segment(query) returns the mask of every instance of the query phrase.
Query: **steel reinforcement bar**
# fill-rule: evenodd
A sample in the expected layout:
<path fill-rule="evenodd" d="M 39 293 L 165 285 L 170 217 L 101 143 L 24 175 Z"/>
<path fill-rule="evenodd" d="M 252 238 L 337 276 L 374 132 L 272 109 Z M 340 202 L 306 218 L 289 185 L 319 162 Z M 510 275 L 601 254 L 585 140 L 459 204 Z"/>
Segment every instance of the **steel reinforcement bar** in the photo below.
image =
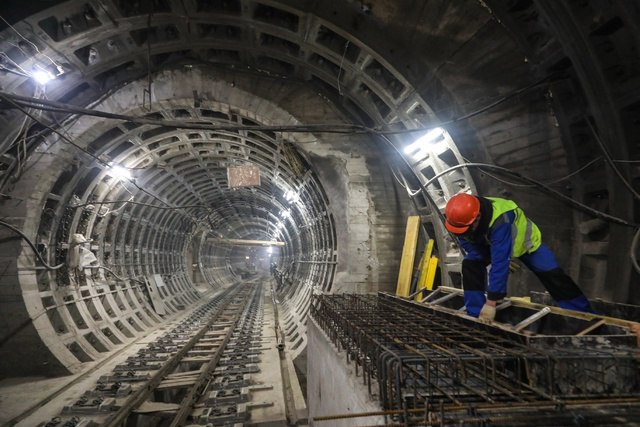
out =
<path fill-rule="evenodd" d="M 344 350 L 349 363 L 353 362 L 371 394 L 378 395 L 383 409 L 394 421 L 433 422 L 437 425 L 489 422 L 508 425 L 539 415 L 541 421 L 546 417 L 557 418 L 554 422 L 561 422 L 561 413 L 566 415 L 570 426 L 576 416 L 599 417 L 608 414 L 620 421 L 620 414 L 640 420 L 640 353 L 637 348 L 610 347 L 601 345 L 533 347 L 516 334 L 505 334 L 496 328 L 417 304 L 407 304 L 395 298 L 381 295 L 342 294 L 317 296 L 312 305 L 311 315 L 340 351 Z M 615 405 L 609 402 L 615 396 Z"/>

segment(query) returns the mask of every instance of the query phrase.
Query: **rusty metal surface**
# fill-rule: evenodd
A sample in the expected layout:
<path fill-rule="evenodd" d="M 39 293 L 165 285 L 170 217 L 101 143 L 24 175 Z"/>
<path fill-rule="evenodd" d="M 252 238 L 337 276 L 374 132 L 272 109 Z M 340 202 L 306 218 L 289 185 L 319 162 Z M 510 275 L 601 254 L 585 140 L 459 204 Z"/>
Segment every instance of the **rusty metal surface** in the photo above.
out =
<path fill-rule="evenodd" d="M 260 186 L 260 170 L 258 166 L 254 165 L 241 165 L 239 166 L 229 166 L 227 169 L 229 188 L 243 187 Z"/>
<path fill-rule="evenodd" d="M 601 414 L 629 414 L 632 420 L 640 421 L 640 378 L 638 367 L 640 352 L 637 348 L 600 345 L 596 348 L 580 344 L 577 336 L 570 340 L 558 339 L 556 346 L 551 339 L 542 346 L 530 345 L 525 337 L 430 308 L 402 302 L 383 295 L 342 295 L 317 295 L 311 315 L 340 350 L 345 352 L 350 363 L 354 363 L 358 374 L 368 386 L 370 394 L 378 396 L 384 410 L 399 411 L 390 417 L 395 421 L 413 422 L 426 416 L 425 410 L 444 424 L 445 419 L 456 419 L 461 422 L 479 423 L 504 419 L 505 425 L 536 414 L 559 417 L 569 405 L 573 412 L 585 417 Z M 619 399 L 612 403 L 605 400 L 613 397 Z"/>

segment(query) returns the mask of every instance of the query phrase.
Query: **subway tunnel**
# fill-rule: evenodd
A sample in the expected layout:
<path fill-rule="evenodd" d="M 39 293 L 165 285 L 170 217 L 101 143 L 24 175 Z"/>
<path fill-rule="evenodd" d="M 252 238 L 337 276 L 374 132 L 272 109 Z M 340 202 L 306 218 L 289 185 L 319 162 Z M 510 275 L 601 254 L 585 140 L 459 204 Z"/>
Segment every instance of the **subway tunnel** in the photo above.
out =
<path fill-rule="evenodd" d="M 512 199 L 536 222 L 562 265 L 589 298 L 631 307 L 640 304 L 638 254 L 640 148 L 637 137 L 640 126 L 640 7 L 637 2 L 524 0 L 445 1 L 113 0 L 20 2 L 7 0 L 1 4 L 0 107 L 0 282 L 1 377 L 54 377 L 77 374 L 175 316 L 190 311 L 210 295 L 256 277 L 271 277 L 286 347 L 298 370 L 306 369 L 307 319 L 314 297 L 327 294 L 395 292 L 408 215 L 420 216 L 420 239 L 434 239 L 439 261 L 436 284 L 461 288 L 461 251 L 442 223 L 445 202 L 460 191 Z M 510 295 L 544 290 L 524 268 L 510 278 Z M 627 320 L 639 321 L 637 310 Z"/>

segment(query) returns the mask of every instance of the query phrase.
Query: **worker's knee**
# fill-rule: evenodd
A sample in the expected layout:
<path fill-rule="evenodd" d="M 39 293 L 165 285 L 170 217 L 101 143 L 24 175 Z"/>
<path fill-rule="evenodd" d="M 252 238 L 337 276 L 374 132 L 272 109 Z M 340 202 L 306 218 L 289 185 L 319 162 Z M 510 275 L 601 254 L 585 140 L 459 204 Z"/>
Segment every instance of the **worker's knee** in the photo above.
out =
<path fill-rule="evenodd" d="M 520 259 L 531 270 L 536 273 L 549 271 L 560 268 L 553 253 L 545 244 L 541 244 L 534 252 L 521 256 Z"/>
<path fill-rule="evenodd" d="M 535 273 L 552 297 L 557 301 L 565 301 L 572 300 L 583 295 L 581 291 L 570 276 L 568 276 L 560 267 L 549 271 L 539 272 Z"/>

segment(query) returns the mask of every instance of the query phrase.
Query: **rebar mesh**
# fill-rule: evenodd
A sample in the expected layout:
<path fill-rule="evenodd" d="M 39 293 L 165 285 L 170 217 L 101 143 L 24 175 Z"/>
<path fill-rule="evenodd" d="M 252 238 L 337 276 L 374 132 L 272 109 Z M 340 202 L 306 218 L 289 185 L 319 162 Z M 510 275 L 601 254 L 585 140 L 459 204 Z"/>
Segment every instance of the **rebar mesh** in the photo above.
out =
<path fill-rule="evenodd" d="M 405 410 L 404 421 L 418 410 L 435 413 L 439 410 L 469 419 L 488 413 L 510 414 L 509 423 L 517 421 L 512 417 L 548 411 L 556 415 L 569 405 L 586 406 L 587 413 L 597 407 L 600 415 L 604 406 L 613 414 L 623 405 L 625 414 L 640 417 L 640 395 L 638 364 L 640 352 L 632 348 L 565 346 L 534 347 L 518 334 L 507 334 L 495 328 L 423 306 L 403 304 L 393 298 L 372 295 L 343 294 L 316 296 L 311 315 L 339 349 L 345 351 L 349 362 L 355 364 L 357 373 L 362 376 L 370 394 L 378 397 L 384 410 L 394 413 Z"/>

